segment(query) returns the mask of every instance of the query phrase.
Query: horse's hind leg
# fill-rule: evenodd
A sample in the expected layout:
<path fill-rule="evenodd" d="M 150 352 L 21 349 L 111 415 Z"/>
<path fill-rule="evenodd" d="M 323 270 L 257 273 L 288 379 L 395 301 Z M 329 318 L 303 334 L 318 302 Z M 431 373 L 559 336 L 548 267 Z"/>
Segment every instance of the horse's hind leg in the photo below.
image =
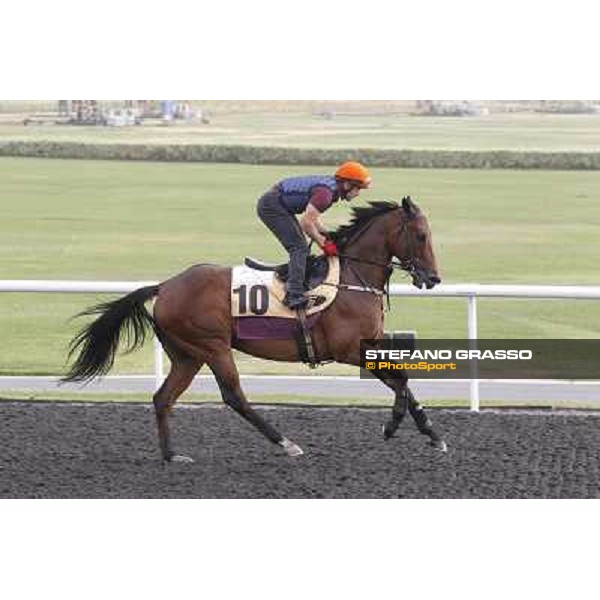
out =
<path fill-rule="evenodd" d="M 154 395 L 153 399 L 157 421 L 159 442 L 162 458 L 168 462 L 192 462 L 191 458 L 181 455 L 176 455 L 172 449 L 168 420 L 168 415 L 179 396 L 188 388 L 201 365 L 189 358 L 183 359 L 170 354 L 171 362 L 171 368 L 167 377 L 159 389 Z"/>
<path fill-rule="evenodd" d="M 281 446 L 288 455 L 295 456 L 303 454 L 302 449 L 291 441 L 284 437 L 255 411 L 246 398 L 240 384 L 238 371 L 233 359 L 232 353 L 229 348 L 218 353 L 214 353 L 212 358 L 208 362 L 209 366 L 213 372 L 220 389 L 224 402 L 254 426 L 270 441 Z"/>

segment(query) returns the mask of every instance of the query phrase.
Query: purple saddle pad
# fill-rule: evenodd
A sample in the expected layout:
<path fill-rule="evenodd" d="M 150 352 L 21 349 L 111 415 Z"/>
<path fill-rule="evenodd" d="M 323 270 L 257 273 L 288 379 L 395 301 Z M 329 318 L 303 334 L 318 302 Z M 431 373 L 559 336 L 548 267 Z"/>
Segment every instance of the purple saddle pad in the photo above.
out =
<path fill-rule="evenodd" d="M 279 317 L 244 317 L 235 319 L 236 337 L 239 339 L 251 340 L 274 339 L 281 340 L 290 339 L 294 339 L 294 333 L 298 325 L 298 320 Z M 309 330 L 315 325 L 321 313 L 317 313 L 306 318 L 306 323 Z"/>

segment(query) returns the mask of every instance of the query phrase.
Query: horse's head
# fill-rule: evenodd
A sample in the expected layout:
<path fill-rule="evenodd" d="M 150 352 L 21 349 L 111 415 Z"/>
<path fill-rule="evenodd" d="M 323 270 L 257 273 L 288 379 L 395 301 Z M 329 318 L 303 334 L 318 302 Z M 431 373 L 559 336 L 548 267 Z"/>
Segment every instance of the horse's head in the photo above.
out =
<path fill-rule="evenodd" d="M 420 289 L 425 285 L 429 290 L 441 282 L 432 245 L 431 234 L 426 217 L 409 197 L 402 199 L 402 204 L 386 201 L 371 201 L 368 207 L 352 207 L 353 217 L 350 223 L 341 226 L 335 231 L 329 232 L 329 236 L 338 246 L 341 251 L 340 255 L 348 259 L 354 259 L 357 263 L 373 264 L 390 267 L 390 260 L 397 256 L 403 269 L 412 276 L 413 284 Z M 376 260 L 379 252 L 384 252 L 386 261 Z M 386 242 L 382 248 L 382 241 Z"/>
<path fill-rule="evenodd" d="M 410 197 L 404 197 L 400 209 L 401 217 L 388 232 L 388 244 L 393 255 L 399 259 L 403 269 L 411 275 L 413 284 L 420 289 L 424 286 L 429 290 L 441 281 L 438 272 L 437 264 L 432 244 L 432 237 L 427 219 Z"/>

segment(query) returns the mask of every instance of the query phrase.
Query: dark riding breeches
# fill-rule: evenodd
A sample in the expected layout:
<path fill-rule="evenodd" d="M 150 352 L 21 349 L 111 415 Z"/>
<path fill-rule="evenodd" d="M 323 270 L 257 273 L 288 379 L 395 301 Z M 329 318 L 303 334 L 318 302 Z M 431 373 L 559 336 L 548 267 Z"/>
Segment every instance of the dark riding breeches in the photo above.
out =
<path fill-rule="evenodd" d="M 295 216 L 284 207 L 277 192 L 269 191 L 258 200 L 257 211 L 259 217 L 277 238 L 289 254 L 289 268 L 288 291 L 293 294 L 303 294 L 305 290 L 305 279 L 306 263 L 309 252 L 305 237 Z"/>

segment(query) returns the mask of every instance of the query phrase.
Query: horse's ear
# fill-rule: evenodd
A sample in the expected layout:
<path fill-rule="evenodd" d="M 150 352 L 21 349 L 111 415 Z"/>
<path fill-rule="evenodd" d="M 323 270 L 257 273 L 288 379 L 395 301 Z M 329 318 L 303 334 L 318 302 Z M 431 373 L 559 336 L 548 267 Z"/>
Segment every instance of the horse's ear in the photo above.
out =
<path fill-rule="evenodd" d="M 410 196 L 405 196 L 402 200 L 402 207 L 408 217 L 412 217 L 416 215 L 418 211 L 418 207 L 416 205 L 412 200 Z"/>

